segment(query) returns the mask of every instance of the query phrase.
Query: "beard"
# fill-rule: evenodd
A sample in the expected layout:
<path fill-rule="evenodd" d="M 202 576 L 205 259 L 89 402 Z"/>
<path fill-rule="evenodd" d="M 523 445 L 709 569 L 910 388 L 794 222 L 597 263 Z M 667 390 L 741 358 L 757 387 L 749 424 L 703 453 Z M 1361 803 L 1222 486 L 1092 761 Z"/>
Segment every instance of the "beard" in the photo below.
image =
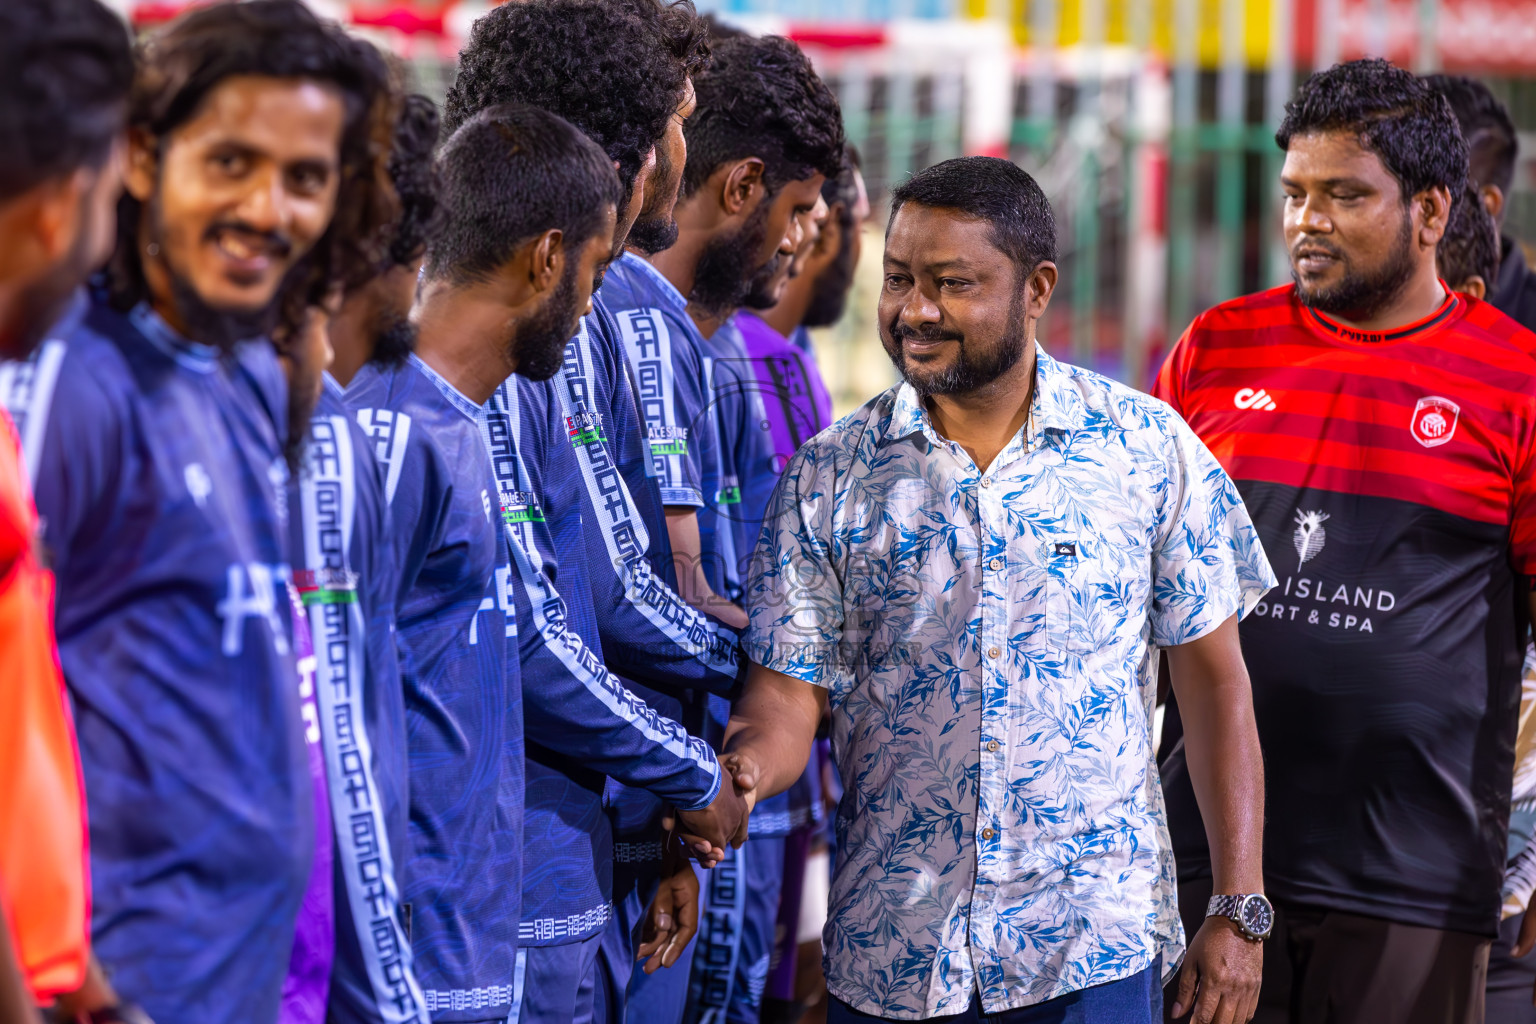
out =
<path fill-rule="evenodd" d="M 515 354 L 517 374 L 539 383 L 553 378 L 563 366 L 566 346 L 579 327 L 580 313 L 575 294 L 576 261 L 567 261 L 566 269 L 556 289 L 537 311 L 515 327 L 515 337 L 508 341 L 508 350 Z"/>
<path fill-rule="evenodd" d="M 679 229 L 673 214 L 681 182 L 681 168 L 675 167 L 661 145 L 657 146 L 657 163 L 652 175 L 653 188 L 648 188 L 646 201 L 624 244 L 646 255 L 654 255 L 671 247 L 677 240 Z"/>
<path fill-rule="evenodd" d="M 766 225 L 770 202 L 769 197 L 764 196 L 742 227 L 733 234 L 713 237 L 703 249 L 696 267 L 694 285 L 689 298 L 705 310 L 716 315 L 726 314 L 743 305 L 758 275 L 764 268 L 758 261 L 766 236 Z"/>
<path fill-rule="evenodd" d="M 960 331 L 947 330 L 936 324 L 926 324 L 918 330 L 897 322 L 890 327 L 882 341 L 888 355 L 903 378 L 924 399 L 937 395 L 955 395 L 972 393 L 992 383 L 1017 365 L 1025 354 L 1028 338 L 1023 295 L 1017 294 L 1011 299 L 1007 324 L 1000 342 L 989 349 L 969 348 L 965 335 Z M 903 341 L 908 338 L 926 341 L 951 340 L 958 342 L 959 352 L 954 361 L 943 370 L 930 371 L 912 363 L 904 352 Z"/>
<path fill-rule="evenodd" d="M 1302 303 L 1319 311 L 1353 320 L 1368 320 L 1397 297 L 1415 271 L 1412 247 L 1413 235 L 1411 221 L 1405 208 L 1394 247 L 1380 265 L 1366 272 L 1357 272 L 1352 267 L 1344 253 L 1325 240 L 1306 240 L 1308 247 L 1324 249 L 1340 261 L 1345 273 L 1339 282 L 1326 288 L 1310 289 L 1303 285 L 1293 266 L 1292 275 L 1297 295 Z"/>
<path fill-rule="evenodd" d="M 812 286 L 812 296 L 801 324 L 808 328 L 828 327 L 838 322 L 844 313 L 853 283 L 855 269 L 851 235 L 845 237 L 836 259 L 822 270 Z"/>
<path fill-rule="evenodd" d="M 396 366 L 403 364 L 416 347 L 417 329 L 408 317 L 390 309 L 381 309 L 376 316 L 372 331 L 374 342 L 371 361 L 384 366 Z"/>
<path fill-rule="evenodd" d="M 765 310 L 773 308 L 782 297 L 785 283 L 792 274 L 781 276 L 786 258 L 784 254 L 776 252 L 774 256 L 752 279 L 745 295 L 741 301 L 741 305 L 754 310 Z"/>
<path fill-rule="evenodd" d="M 303 276 L 305 264 L 302 260 L 291 267 L 269 303 L 263 308 L 255 310 L 221 310 L 208 305 L 191 284 L 172 264 L 166 254 L 164 223 L 158 189 L 149 204 L 148 241 L 158 247 L 160 261 L 170 283 L 172 304 L 186 329 L 188 339 L 229 353 L 241 342 L 261 337 L 270 337 L 281 319 L 282 301 L 294 281 Z M 253 234 L 266 234 L 250 227 L 244 229 Z M 210 232 L 222 225 L 214 225 Z"/>

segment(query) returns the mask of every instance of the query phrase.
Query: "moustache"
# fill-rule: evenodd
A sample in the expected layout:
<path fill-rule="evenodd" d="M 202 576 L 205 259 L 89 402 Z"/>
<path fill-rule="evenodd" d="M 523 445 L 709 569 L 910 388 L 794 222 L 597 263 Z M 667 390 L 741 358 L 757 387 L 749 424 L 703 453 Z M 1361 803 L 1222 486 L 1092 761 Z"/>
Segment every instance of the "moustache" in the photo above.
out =
<path fill-rule="evenodd" d="M 280 260 L 288 258 L 293 248 L 292 244 L 282 233 L 261 230 L 242 222 L 234 221 L 221 221 L 211 225 L 204 233 L 204 240 L 211 243 L 216 242 L 221 235 L 228 234 L 236 235 L 248 246 L 253 249 L 265 250 L 270 255 Z"/>
<path fill-rule="evenodd" d="M 1291 250 L 1290 254 L 1293 260 L 1300 259 L 1310 255 L 1320 254 L 1343 261 L 1344 256 L 1343 252 L 1330 243 L 1315 239 L 1306 239 L 1297 243 Z"/>
<path fill-rule="evenodd" d="M 899 343 L 908 339 L 926 342 L 932 342 L 949 340 L 963 341 L 964 337 L 963 333 L 934 324 L 926 324 L 916 328 L 898 322 L 891 330 L 892 339 Z"/>

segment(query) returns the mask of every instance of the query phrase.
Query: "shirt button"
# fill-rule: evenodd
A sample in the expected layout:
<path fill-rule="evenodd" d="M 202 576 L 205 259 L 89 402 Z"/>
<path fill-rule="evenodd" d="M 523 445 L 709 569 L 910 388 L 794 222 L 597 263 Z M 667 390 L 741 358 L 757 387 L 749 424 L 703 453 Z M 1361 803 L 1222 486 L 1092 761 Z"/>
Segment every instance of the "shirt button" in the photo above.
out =
<path fill-rule="evenodd" d="M 990 568 L 994 571 L 1000 571 L 1003 567 L 1003 561 L 999 558 L 993 558 L 989 564 Z"/>
<path fill-rule="evenodd" d="M 992 752 L 995 752 L 999 749 L 1000 745 L 997 740 L 990 740 L 987 745 L 987 749 Z"/>
<path fill-rule="evenodd" d="M 1000 657 L 1001 652 L 998 647 L 992 647 L 987 651 L 988 656 L 993 659 Z"/>
<path fill-rule="evenodd" d="M 990 487 L 992 482 L 990 477 L 983 477 L 980 484 L 984 487 Z"/>
<path fill-rule="evenodd" d="M 994 835 L 994 830 L 989 827 L 983 829 L 981 835 L 984 840 L 991 840 Z"/>

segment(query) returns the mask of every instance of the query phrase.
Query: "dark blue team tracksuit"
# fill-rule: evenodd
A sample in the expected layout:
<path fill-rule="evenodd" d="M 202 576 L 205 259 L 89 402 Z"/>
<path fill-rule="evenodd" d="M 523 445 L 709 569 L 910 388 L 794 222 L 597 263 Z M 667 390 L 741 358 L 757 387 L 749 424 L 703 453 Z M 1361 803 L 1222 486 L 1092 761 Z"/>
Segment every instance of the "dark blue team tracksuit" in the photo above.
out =
<path fill-rule="evenodd" d="M 289 491 L 294 574 L 317 651 L 316 689 L 334 835 L 337 948 L 327 1008 L 336 1024 L 404 1024 L 427 1021 L 425 998 L 415 978 L 402 913 L 409 790 L 405 708 L 395 647 L 395 610 L 399 582 L 383 473 L 372 454 L 373 441 L 362 429 L 338 385 L 328 375 L 312 421 L 303 464 Z"/>
<path fill-rule="evenodd" d="M 402 908 L 426 1007 L 434 1024 L 505 1020 L 514 1009 L 523 841 L 523 723 L 516 651 L 517 627 L 510 602 L 508 548 L 497 509 L 494 474 L 482 440 L 484 413 L 417 356 L 397 368 L 363 367 L 345 394 L 379 461 L 392 522 L 399 581 L 396 636 L 409 752 L 409 820 Z"/>
<path fill-rule="evenodd" d="M 644 308 L 644 281 L 625 269 L 630 255 L 614 267 L 594 300 L 594 311 L 571 342 L 556 389 L 586 485 L 587 544 L 600 633 L 608 665 L 650 706 L 700 732 L 704 693 L 731 693 L 746 667 L 736 631 L 690 607 L 674 589 L 675 573 L 663 510 L 662 489 L 636 402 L 636 389 L 610 303 L 626 309 Z M 623 1020 L 626 989 L 636 1006 L 636 1019 L 677 1019 L 687 985 L 666 985 L 686 977 L 690 952 L 654 980 L 635 971 L 635 936 L 660 878 L 665 803 L 643 790 L 610 783 L 607 800 L 614 833 L 614 917 L 604 941 L 605 1019 Z M 675 992 L 675 1013 L 663 990 L 658 1003 L 658 989 Z M 683 489 L 669 484 L 674 500 Z"/>
<path fill-rule="evenodd" d="M 636 697 L 604 666 L 582 519 L 587 499 L 583 472 L 553 385 L 514 377 L 501 387 L 486 408 L 485 439 L 498 481 L 501 511 L 513 552 L 513 593 L 524 628 L 519 645 L 528 734 L 527 795 L 524 842 L 526 860 L 519 958 L 521 1022 L 589 1020 L 598 1012 L 598 945 L 612 915 L 612 837 L 603 802 L 605 774 L 689 810 L 706 806 L 718 792 L 721 772 L 710 747 Z"/>

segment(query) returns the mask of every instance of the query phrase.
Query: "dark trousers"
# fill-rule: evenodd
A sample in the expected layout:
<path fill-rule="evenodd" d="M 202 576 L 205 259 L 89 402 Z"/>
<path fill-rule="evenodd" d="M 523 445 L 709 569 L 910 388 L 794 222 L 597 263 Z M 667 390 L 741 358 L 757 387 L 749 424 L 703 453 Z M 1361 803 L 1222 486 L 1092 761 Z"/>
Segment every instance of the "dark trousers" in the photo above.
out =
<path fill-rule="evenodd" d="M 1154 1024 L 1162 1015 L 1159 981 L 1161 972 L 1161 957 L 1152 966 L 1130 977 L 1070 993 L 1032 1006 L 990 1014 L 982 1012 L 979 997 L 974 995 L 969 1009 L 959 1014 L 927 1019 L 934 1024 Z M 863 1013 L 834 997 L 830 1001 L 826 1024 L 866 1024 L 895 1020 Z"/>
<path fill-rule="evenodd" d="M 1276 926 L 1265 946 L 1263 984 L 1255 1024 L 1482 1024 L 1491 939 L 1468 933 L 1407 925 L 1367 916 L 1276 903 Z M 1212 890 L 1210 879 L 1180 884 L 1180 908 L 1186 930 L 1191 939 L 1202 923 Z M 1165 1006 L 1170 1007 L 1177 990 L 1177 974 L 1165 992 Z"/>
<path fill-rule="evenodd" d="M 1488 1024 L 1536 1024 L 1536 1008 L 1533 1004 L 1533 994 L 1536 990 L 1536 951 L 1521 959 L 1511 957 L 1512 947 L 1518 936 L 1521 919 L 1518 915 L 1501 923 L 1499 938 L 1494 942 L 1489 961 L 1486 1018 Z"/>

